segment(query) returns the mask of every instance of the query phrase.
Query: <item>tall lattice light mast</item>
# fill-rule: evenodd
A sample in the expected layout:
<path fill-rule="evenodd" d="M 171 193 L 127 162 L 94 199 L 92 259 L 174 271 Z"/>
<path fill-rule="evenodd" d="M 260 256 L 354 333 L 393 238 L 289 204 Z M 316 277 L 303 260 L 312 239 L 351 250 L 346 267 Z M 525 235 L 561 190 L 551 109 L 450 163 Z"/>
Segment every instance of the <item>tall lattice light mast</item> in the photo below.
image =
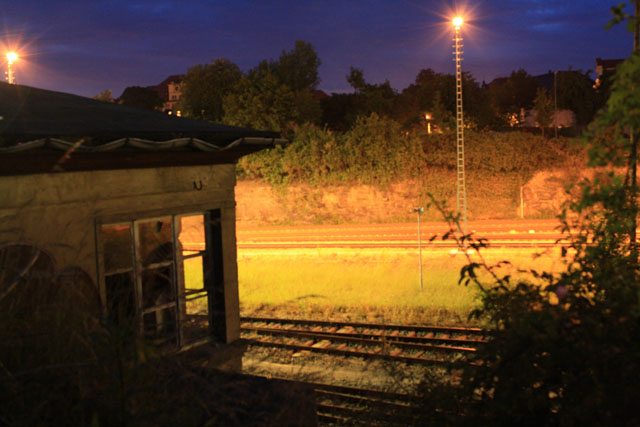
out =
<path fill-rule="evenodd" d="M 12 65 L 18 58 L 18 55 L 14 52 L 9 52 L 6 54 L 7 62 L 7 82 L 10 84 L 15 84 L 15 76 L 13 72 Z"/>
<path fill-rule="evenodd" d="M 461 66 L 462 58 L 462 39 L 460 32 L 463 21 L 463 17 L 454 17 L 453 24 L 455 29 L 454 44 L 455 52 L 454 50 L 456 71 L 456 135 L 457 157 L 457 213 L 459 217 L 459 232 L 466 235 L 467 229 L 467 213 L 466 196 L 465 173 L 464 146 L 463 113 L 462 78 Z"/>

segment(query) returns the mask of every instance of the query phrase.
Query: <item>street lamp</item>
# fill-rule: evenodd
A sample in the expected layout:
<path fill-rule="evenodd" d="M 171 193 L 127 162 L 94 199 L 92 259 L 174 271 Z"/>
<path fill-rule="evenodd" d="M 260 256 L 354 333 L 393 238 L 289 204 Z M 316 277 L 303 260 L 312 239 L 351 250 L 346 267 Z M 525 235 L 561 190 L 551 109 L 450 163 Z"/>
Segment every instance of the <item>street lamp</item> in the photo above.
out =
<path fill-rule="evenodd" d="M 460 35 L 460 31 L 463 24 L 463 18 L 458 16 L 451 20 L 455 29 L 454 44 L 454 53 L 456 69 L 456 135 L 457 157 L 457 213 L 459 218 L 458 229 L 460 233 L 466 234 L 467 224 L 466 189 L 465 181 L 463 116 L 462 79 L 461 65 L 462 59 L 462 38 Z"/>
<path fill-rule="evenodd" d="M 421 293 L 423 289 L 423 279 L 422 258 L 422 254 L 421 235 L 420 216 L 424 211 L 424 207 L 414 208 L 413 213 L 417 213 L 418 225 L 418 235 L 419 257 L 419 270 L 420 288 Z"/>
<path fill-rule="evenodd" d="M 8 52 L 6 53 L 7 63 L 7 80 L 9 84 L 15 84 L 15 77 L 12 69 L 12 65 L 18 58 L 18 56 L 16 52 Z"/>
<path fill-rule="evenodd" d="M 428 135 L 432 133 L 431 128 L 431 121 L 432 117 L 430 113 L 426 112 L 428 113 L 425 113 L 425 118 L 427 122 Z"/>

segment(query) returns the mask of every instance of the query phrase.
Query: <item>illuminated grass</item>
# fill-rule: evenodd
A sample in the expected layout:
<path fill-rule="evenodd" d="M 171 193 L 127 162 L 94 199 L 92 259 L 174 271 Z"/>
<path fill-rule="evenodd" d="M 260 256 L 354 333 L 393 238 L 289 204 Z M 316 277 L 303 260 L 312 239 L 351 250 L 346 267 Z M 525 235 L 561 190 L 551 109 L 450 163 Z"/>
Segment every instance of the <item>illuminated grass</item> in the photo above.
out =
<path fill-rule="evenodd" d="M 418 257 L 416 251 L 386 249 L 378 250 L 316 249 L 318 250 L 239 251 L 238 265 L 239 273 L 239 287 L 242 315 L 267 314 L 285 316 L 332 318 L 344 318 L 360 320 L 412 323 L 467 323 L 468 314 L 478 304 L 476 288 L 458 285 L 459 271 L 467 260 L 461 255 L 451 256 L 445 251 L 426 251 L 423 257 L 423 291 L 419 289 Z M 551 261 L 532 261 L 529 250 L 526 254 L 516 254 L 517 261 L 525 267 L 549 268 Z M 494 252 L 490 258 L 503 259 L 509 258 L 506 253 Z"/>
<path fill-rule="evenodd" d="M 425 251 L 423 255 L 423 290 L 420 291 L 417 251 L 390 249 L 318 249 L 290 250 L 239 250 L 238 257 L 239 289 L 242 315 L 258 315 L 397 323 L 434 324 L 469 324 L 468 315 L 478 303 L 476 288 L 472 286 L 467 287 L 458 284 L 460 270 L 467 260 L 461 253 L 453 256 L 445 250 Z M 485 252 L 488 263 L 494 263 L 501 260 L 510 260 L 514 265 L 510 273 L 517 275 L 517 267 L 551 271 L 558 269 L 557 254 L 536 259 L 532 258 L 533 250 L 511 250 L 507 252 L 496 249 Z M 185 261 L 185 278 L 188 288 L 201 288 L 202 266 L 198 258 Z M 202 299 L 188 303 L 192 311 L 198 311 L 206 301 Z"/>

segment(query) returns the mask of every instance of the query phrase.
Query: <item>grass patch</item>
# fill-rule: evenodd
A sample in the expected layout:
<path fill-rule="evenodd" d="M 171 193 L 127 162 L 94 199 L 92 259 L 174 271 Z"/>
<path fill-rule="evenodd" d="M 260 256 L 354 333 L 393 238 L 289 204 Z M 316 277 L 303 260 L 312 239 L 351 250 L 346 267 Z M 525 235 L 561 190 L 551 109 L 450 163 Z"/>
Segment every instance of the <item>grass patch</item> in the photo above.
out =
<path fill-rule="evenodd" d="M 238 262 L 241 315 L 294 316 L 304 318 L 340 319 L 377 322 L 425 324 L 468 324 L 468 314 L 478 304 L 476 288 L 458 285 L 460 268 L 466 263 L 466 258 L 460 254 L 452 256 L 446 251 L 426 251 L 423 255 L 423 290 L 420 291 L 418 258 L 417 251 L 389 249 L 308 249 L 304 250 L 251 250 L 239 251 Z M 521 268 L 550 268 L 554 258 L 532 259 L 532 250 L 506 253 L 493 248 L 487 255 L 489 262 L 510 259 Z"/>

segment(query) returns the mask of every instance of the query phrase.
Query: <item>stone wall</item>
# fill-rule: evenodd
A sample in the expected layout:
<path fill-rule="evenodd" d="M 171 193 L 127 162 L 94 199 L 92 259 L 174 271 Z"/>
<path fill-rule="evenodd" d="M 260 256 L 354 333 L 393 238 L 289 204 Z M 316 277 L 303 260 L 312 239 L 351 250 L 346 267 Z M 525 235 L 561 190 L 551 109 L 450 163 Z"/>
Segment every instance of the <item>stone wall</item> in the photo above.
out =
<path fill-rule="evenodd" d="M 267 224 L 357 223 L 390 222 L 412 220 L 415 215 L 412 211 L 414 207 L 426 205 L 428 199 L 426 194 L 435 188 L 440 193 L 446 195 L 445 199 L 449 208 L 455 208 L 455 173 L 443 171 L 440 175 L 434 173 L 426 184 L 415 181 L 404 181 L 391 184 L 384 188 L 368 185 L 344 185 L 312 186 L 304 184 L 289 185 L 283 188 L 275 187 L 260 181 L 241 180 L 236 184 L 237 219 L 240 223 L 248 225 Z M 520 189 L 515 181 L 506 176 L 495 176 L 481 179 L 468 179 L 467 196 L 469 219 L 504 219 L 520 217 Z M 580 176 L 574 169 L 539 171 L 522 188 L 524 203 L 524 216 L 530 218 L 550 218 L 558 214 L 565 199 L 565 187 L 572 182 L 577 182 Z M 442 216 L 433 209 L 425 214 L 425 219 L 438 220 Z"/>

